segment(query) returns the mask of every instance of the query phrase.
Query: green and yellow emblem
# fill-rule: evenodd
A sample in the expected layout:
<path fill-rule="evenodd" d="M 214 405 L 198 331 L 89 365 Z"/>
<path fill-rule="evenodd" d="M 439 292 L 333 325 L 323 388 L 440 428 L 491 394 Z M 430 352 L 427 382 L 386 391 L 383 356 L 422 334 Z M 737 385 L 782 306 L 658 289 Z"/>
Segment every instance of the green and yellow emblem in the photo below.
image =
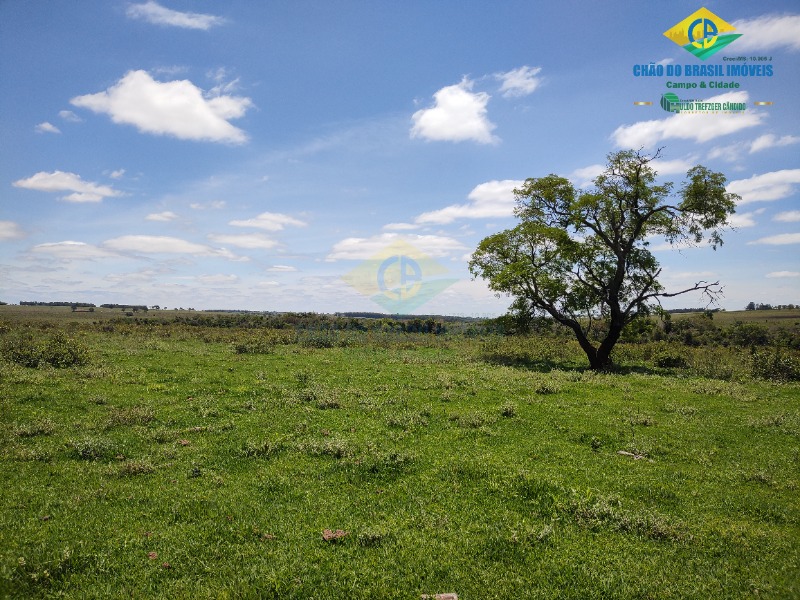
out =
<path fill-rule="evenodd" d="M 721 50 L 742 35 L 734 32 L 734 27 L 707 9 L 703 7 L 664 32 L 665 36 L 700 59 L 704 60 Z"/>

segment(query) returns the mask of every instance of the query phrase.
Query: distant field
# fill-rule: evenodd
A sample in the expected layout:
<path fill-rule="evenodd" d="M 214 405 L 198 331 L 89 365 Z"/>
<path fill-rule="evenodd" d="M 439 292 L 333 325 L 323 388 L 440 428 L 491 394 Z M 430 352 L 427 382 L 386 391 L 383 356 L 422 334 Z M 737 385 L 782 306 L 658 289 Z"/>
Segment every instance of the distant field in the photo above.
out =
<path fill-rule="evenodd" d="M 790 310 L 785 310 L 721 311 L 713 313 L 713 320 L 720 324 L 731 324 L 738 321 L 745 322 L 756 322 L 770 325 L 787 323 L 800 324 L 800 309 L 794 309 Z M 677 319 L 693 317 L 703 314 L 701 313 L 675 313 L 672 318 Z"/>
<path fill-rule="evenodd" d="M 164 310 L 138 311 L 127 317 L 127 311 L 119 309 L 95 308 L 94 313 L 84 309 L 73 312 L 70 307 L 55 307 L 0 305 L 0 319 L 33 321 L 42 320 L 73 322 L 88 322 L 115 319 L 168 319 L 180 316 L 227 314 L 210 311 Z M 800 323 L 800 308 L 791 310 L 735 311 L 716 311 L 713 316 L 714 321 L 720 324 L 731 324 L 737 321 L 766 323 L 767 324 Z M 679 319 L 695 317 L 703 313 L 675 313 L 672 318 Z"/>
<path fill-rule="evenodd" d="M 35 306 L 1 305 L 0 310 L 0 319 L 32 321 L 88 322 L 121 318 L 131 318 L 125 314 L 132 311 L 125 311 L 120 309 L 96 308 L 91 312 L 87 309 L 81 309 L 73 312 L 70 307 L 51 307 Z M 138 311 L 132 314 L 137 318 L 168 318 L 177 315 L 197 314 L 198 311 L 176 310 L 158 310 Z"/>
<path fill-rule="evenodd" d="M 566 340 L 362 332 L 302 332 L 120 323 L 92 326 L 68 310 L 46 309 L 56 327 L 21 328 L 26 307 L 0 307 L 0 486 L 0 598 L 420 598 L 422 594 L 456 592 L 460 600 L 535 598 L 800 598 L 800 384 L 752 379 L 749 350 L 634 346 L 620 348 L 621 374 L 590 373 L 575 344 Z M 77 364 L 64 368 L 21 366 L 19 359 L 42 357 L 71 359 Z M 666 351 L 686 359 L 684 368 L 657 368 Z"/>

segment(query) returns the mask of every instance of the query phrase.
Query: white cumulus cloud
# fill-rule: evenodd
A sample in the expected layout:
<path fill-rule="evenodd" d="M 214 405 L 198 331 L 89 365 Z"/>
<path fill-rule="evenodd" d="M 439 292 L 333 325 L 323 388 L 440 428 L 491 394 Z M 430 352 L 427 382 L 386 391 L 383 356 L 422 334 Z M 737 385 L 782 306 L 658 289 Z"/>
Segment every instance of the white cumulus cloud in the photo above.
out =
<path fill-rule="evenodd" d="M 764 208 L 759 210 L 743 213 L 735 213 L 728 218 L 728 221 L 731 226 L 735 228 L 742 228 L 756 226 L 755 216 L 756 216 L 764 212 Z"/>
<path fill-rule="evenodd" d="M 69 202 L 81 203 L 86 202 L 99 202 L 108 197 L 117 197 L 123 194 L 109 186 L 101 185 L 96 183 L 85 181 L 79 175 L 69 172 L 55 171 L 51 173 L 39 172 L 28 178 L 15 181 L 13 185 L 17 187 L 47 192 L 73 192 L 60 198 Z"/>
<path fill-rule="evenodd" d="M 541 71 L 541 67 L 533 67 L 523 66 L 516 69 L 503 73 L 499 73 L 494 76 L 502 82 L 499 92 L 505 97 L 517 97 L 529 95 L 535 91 L 541 83 L 541 80 L 536 77 Z"/>
<path fill-rule="evenodd" d="M 605 170 L 606 166 L 601 164 L 595 164 L 580 168 L 573 171 L 568 177 L 582 186 L 589 184 L 591 182 Z"/>
<path fill-rule="evenodd" d="M 171 221 L 179 217 L 177 214 L 171 211 L 164 211 L 164 212 L 148 214 L 145 218 L 146 220 L 164 222 Z"/>
<path fill-rule="evenodd" d="M 158 135 L 167 135 L 187 140 L 220 142 L 238 144 L 247 142 L 247 134 L 230 123 L 230 119 L 241 118 L 252 105 L 251 99 L 245 97 L 221 95 L 207 97 L 202 90 L 187 80 L 160 82 L 153 79 L 146 71 L 136 70 L 129 72 L 114 85 L 102 92 L 74 97 L 71 102 L 74 106 L 86 108 L 94 112 L 108 114 L 115 123 L 133 125 L 142 132 Z"/>
<path fill-rule="evenodd" d="M 59 113 L 59 117 L 68 122 L 82 122 L 81 118 L 73 112 L 69 110 L 61 110 Z"/>
<path fill-rule="evenodd" d="M 383 233 L 369 238 L 347 238 L 335 244 L 325 260 L 330 262 L 338 260 L 369 260 L 393 244 L 400 242 L 404 242 L 419 251 L 433 257 L 441 257 L 457 251 L 461 253 L 467 248 L 460 242 L 450 237 L 434 235 L 418 235 L 391 233 Z"/>
<path fill-rule="evenodd" d="M 773 134 L 765 134 L 757 138 L 751 143 L 749 152 L 752 153 L 775 147 L 781 147 L 800 143 L 800 137 L 789 135 L 778 137 Z"/>
<path fill-rule="evenodd" d="M 286 226 L 296 226 L 301 227 L 306 225 L 306 223 L 285 214 L 268 212 L 264 212 L 253 218 L 242 220 L 234 220 L 229 222 L 229 225 L 240 227 L 248 227 L 262 229 L 268 231 L 280 231 Z"/>
<path fill-rule="evenodd" d="M 741 196 L 740 204 L 759 201 L 772 201 L 788 197 L 794 193 L 794 184 L 800 183 L 800 169 L 787 169 L 753 176 L 747 179 L 731 181 L 727 186 L 727 191 Z"/>
<path fill-rule="evenodd" d="M 202 210 L 213 209 L 215 210 L 224 208 L 226 206 L 226 202 L 221 200 L 216 201 L 212 201 L 207 203 L 191 203 L 190 208 L 194 210 Z"/>
<path fill-rule="evenodd" d="M 618 127 L 611 136 L 616 145 L 621 148 L 651 148 L 663 140 L 674 139 L 686 139 L 701 143 L 761 124 L 766 117 L 765 113 L 747 110 L 744 114 L 711 113 L 707 114 L 678 113 L 659 120 L 641 121 L 633 124 Z M 710 97 L 705 101 L 716 103 L 747 103 L 749 96 L 746 91 L 737 91 Z"/>
<path fill-rule="evenodd" d="M 262 234 L 256 233 L 251 234 L 234 234 L 230 235 L 218 234 L 212 234 L 208 236 L 211 241 L 218 244 L 250 249 L 269 249 L 278 245 L 278 242 Z"/>
<path fill-rule="evenodd" d="M 790 211 L 785 211 L 778 214 L 774 216 L 773 220 L 783 222 L 800 222 L 800 210 L 794 210 Z"/>
<path fill-rule="evenodd" d="M 768 273 L 765 277 L 770 278 L 787 278 L 800 277 L 800 272 L 794 271 L 776 271 Z"/>
<path fill-rule="evenodd" d="M 102 247 L 115 251 L 142 254 L 186 254 L 196 256 L 219 257 L 235 260 L 246 260 L 223 248 L 215 248 L 178 238 L 166 236 L 136 235 L 125 235 L 105 241 Z"/>
<path fill-rule="evenodd" d="M 786 48 L 790 50 L 800 50 L 800 15 L 765 15 L 760 17 L 735 21 L 732 24 L 742 36 L 736 40 L 735 51 L 744 51 L 767 50 Z"/>
<path fill-rule="evenodd" d="M 0 221 L 0 241 L 4 241 L 18 239 L 24 237 L 24 233 L 18 224 L 12 221 L 2 220 L 4 221 Z"/>
<path fill-rule="evenodd" d="M 781 245 L 800 244 L 800 233 L 787 233 L 783 234 L 779 234 L 762 238 L 747 243 L 750 245 L 762 244 L 771 245 Z"/>
<path fill-rule="evenodd" d="M 499 141 L 492 133 L 496 126 L 487 119 L 487 106 L 491 96 L 483 92 L 472 92 L 473 82 L 465 78 L 458 84 L 445 87 L 434 93 L 434 107 L 419 110 L 412 115 L 413 126 L 410 133 L 411 137 L 435 141 L 473 141 L 486 144 Z"/>
<path fill-rule="evenodd" d="M 76 260 L 91 260 L 109 258 L 119 258 L 115 253 L 85 242 L 66 240 L 68 241 L 38 244 L 30 250 L 36 255 L 43 255 L 53 259 L 65 261 Z"/>
<path fill-rule="evenodd" d="M 513 190 L 521 186 L 524 182 L 520 180 L 494 180 L 480 184 L 473 189 L 468 196 L 469 203 L 451 205 L 441 209 L 424 213 L 415 218 L 415 223 L 420 224 L 445 224 L 450 223 L 460 218 L 484 218 L 507 217 L 513 216 L 513 212 L 515 205 Z"/>
<path fill-rule="evenodd" d="M 396 223 L 390 223 L 383 226 L 383 229 L 387 231 L 402 231 L 418 229 L 419 225 L 418 224 L 398 222 Z"/>
<path fill-rule="evenodd" d="M 51 133 L 60 134 L 61 132 L 57 127 L 50 123 L 45 121 L 35 126 L 35 131 L 38 133 Z"/>
<path fill-rule="evenodd" d="M 296 272 L 297 270 L 295 267 L 286 265 L 275 265 L 265 270 L 272 272 Z"/>
<path fill-rule="evenodd" d="M 126 13 L 129 18 L 143 20 L 153 24 L 192 29 L 207 30 L 213 26 L 222 24 L 225 20 L 220 17 L 212 15 L 177 11 L 165 7 L 152 0 L 141 4 L 132 4 L 128 6 Z"/>

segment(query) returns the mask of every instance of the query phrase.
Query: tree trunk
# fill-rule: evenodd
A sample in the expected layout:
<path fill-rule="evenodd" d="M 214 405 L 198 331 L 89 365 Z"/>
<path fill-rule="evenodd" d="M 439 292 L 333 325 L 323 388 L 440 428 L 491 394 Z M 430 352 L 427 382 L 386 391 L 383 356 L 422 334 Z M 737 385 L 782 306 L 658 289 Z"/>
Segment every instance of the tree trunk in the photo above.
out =
<path fill-rule="evenodd" d="M 590 365 L 593 370 L 601 370 L 606 369 L 611 366 L 611 353 L 613 349 L 620 337 L 624 327 L 624 323 L 617 323 L 611 322 L 608 334 L 602 342 L 596 352 L 595 359 L 595 364 Z"/>
<path fill-rule="evenodd" d="M 594 370 L 602 369 L 603 367 L 598 365 L 598 349 L 593 346 L 584 333 L 580 326 L 577 322 L 566 323 L 571 327 L 581 347 L 587 356 L 590 364 L 590 368 Z"/>

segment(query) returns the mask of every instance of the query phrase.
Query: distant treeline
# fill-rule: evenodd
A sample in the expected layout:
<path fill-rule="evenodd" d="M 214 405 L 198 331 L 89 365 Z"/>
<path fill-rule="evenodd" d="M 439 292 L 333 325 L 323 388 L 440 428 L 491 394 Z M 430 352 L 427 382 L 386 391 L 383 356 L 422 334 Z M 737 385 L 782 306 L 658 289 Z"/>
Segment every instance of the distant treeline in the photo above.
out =
<path fill-rule="evenodd" d="M 750 302 L 744 309 L 749 311 L 756 310 L 792 310 L 800 307 L 800 306 L 794 304 L 778 305 L 773 305 L 766 303 L 758 303 Z"/>
<path fill-rule="evenodd" d="M 353 318 L 376 319 L 390 319 L 404 321 L 419 319 L 425 320 L 430 319 L 446 322 L 481 322 L 486 320 L 485 318 L 473 317 L 450 316 L 436 315 L 410 315 L 396 314 L 392 315 L 383 313 L 365 312 L 338 312 L 333 315 L 337 317 Z"/>
<path fill-rule="evenodd" d="M 103 308 L 115 309 L 128 310 L 137 310 L 147 311 L 149 306 L 143 305 L 132 305 L 118 304 L 108 303 L 106 304 L 101 304 L 100 307 Z"/>
<path fill-rule="evenodd" d="M 679 309 L 673 309 L 666 311 L 669 313 L 674 314 L 693 313 L 719 312 L 722 309 L 716 308 L 710 310 L 706 308 L 681 308 Z"/>
<path fill-rule="evenodd" d="M 69 301 L 65 302 L 52 302 L 30 301 L 22 301 L 18 304 L 21 306 L 35 306 L 58 307 L 87 308 L 97 308 L 96 304 L 93 303 Z M 137 305 L 115 304 L 110 303 L 100 305 L 101 308 L 128 310 L 137 310 L 147 311 L 148 307 L 145 305 Z"/>
<path fill-rule="evenodd" d="M 94 308 L 96 305 L 92 303 L 78 302 L 50 302 L 28 301 L 21 301 L 19 306 L 39 306 L 62 307 L 79 307 Z"/>

